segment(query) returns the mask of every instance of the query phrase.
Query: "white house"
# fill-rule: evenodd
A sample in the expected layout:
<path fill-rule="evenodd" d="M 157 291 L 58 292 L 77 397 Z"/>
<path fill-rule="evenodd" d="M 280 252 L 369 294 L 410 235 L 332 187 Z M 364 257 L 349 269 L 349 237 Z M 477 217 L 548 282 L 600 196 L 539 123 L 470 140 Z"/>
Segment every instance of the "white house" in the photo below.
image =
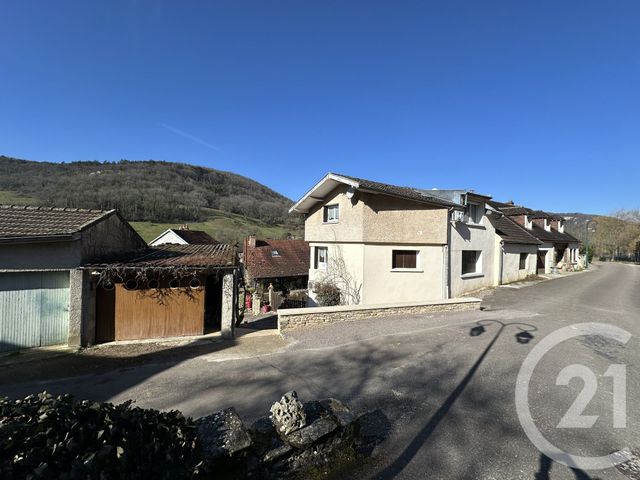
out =
<path fill-rule="evenodd" d="M 189 245 L 216 244 L 220 243 L 204 231 L 192 230 L 189 229 L 188 225 L 184 225 L 177 229 L 168 229 L 150 242 L 149 246 L 156 246 L 166 244 Z"/>

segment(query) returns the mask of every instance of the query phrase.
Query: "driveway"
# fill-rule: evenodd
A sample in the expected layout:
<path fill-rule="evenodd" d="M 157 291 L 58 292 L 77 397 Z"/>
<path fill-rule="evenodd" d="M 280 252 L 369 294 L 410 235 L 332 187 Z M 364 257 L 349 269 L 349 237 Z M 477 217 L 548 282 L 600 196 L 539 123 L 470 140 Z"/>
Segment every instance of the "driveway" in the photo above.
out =
<path fill-rule="evenodd" d="M 0 394 L 14 397 L 46 389 L 55 393 L 70 392 L 82 398 L 118 402 L 133 398 L 139 406 L 180 410 L 189 416 L 200 416 L 233 405 L 248 422 L 268 412 L 269 406 L 286 391 L 294 388 L 304 400 L 336 396 L 360 412 L 381 408 L 392 426 L 388 439 L 374 451 L 373 457 L 352 472 L 352 478 L 515 479 L 627 479 L 619 470 L 579 471 L 551 462 L 532 445 L 521 427 L 515 408 L 516 376 L 525 357 L 544 337 L 562 327 L 585 322 L 601 322 L 624 328 L 633 335 L 625 346 L 603 337 L 585 336 L 566 341 L 548 352 L 535 370 L 529 386 L 529 402 L 536 425 L 549 440 L 570 453 L 603 456 L 626 446 L 639 450 L 640 388 L 640 343 L 640 266 L 603 264 L 589 272 L 521 288 L 501 288 L 485 299 L 485 311 L 359 321 L 291 334 L 285 342 L 274 342 L 269 348 L 222 343 L 148 352 L 132 358 L 75 355 L 45 362 L 4 367 L 0 373 Z M 559 372 L 570 364 L 582 364 L 595 372 L 599 387 L 583 413 L 600 416 L 592 428 L 555 428 L 583 388 L 583 381 L 575 378 L 567 385 L 555 385 Z M 612 428 L 613 379 L 602 375 L 611 364 L 627 364 L 627 428 Z M 515 336 L 523 329 L 531 331 L 532 340 Z M 482 319 L 484 330 L 475 327 Z"/>

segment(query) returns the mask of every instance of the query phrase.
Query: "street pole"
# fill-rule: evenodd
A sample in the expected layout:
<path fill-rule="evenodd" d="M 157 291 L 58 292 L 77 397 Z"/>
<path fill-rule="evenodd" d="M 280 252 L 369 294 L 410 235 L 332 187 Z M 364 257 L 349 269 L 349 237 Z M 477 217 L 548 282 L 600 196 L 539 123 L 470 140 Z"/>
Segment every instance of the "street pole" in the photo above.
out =
<path fill-rule="evenodd" d="M 589 269 L 589 259 L 588 257 L 589 253 L 589 242 L 588 237 L 589 229 L 588 227 L 591 220 L 588 220 L 585 225 L 585 232 L 586 236 L 585 247 L 585 269 Z"/>

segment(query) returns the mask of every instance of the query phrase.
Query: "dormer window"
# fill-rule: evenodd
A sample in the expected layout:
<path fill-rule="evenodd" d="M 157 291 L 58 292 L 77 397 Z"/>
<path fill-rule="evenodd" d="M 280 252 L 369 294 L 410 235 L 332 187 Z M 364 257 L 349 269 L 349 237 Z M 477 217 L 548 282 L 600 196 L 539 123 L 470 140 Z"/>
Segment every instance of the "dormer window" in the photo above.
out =
<path fill-rule="evenodd" d="M 339 223 L 339 204 L 331 204 L 333 205 L 328 205 L 324 207 L 323 216 L 323 223 Z"/>
<path fill-rule="evenodd" d="M 484 214 L 484 210 L 481 205 L 473 203 L 467 203 L 467 223 L 477 225 L 481 224 L 483 215 Z"/>
<path fill-rule="evenodd" d="M 271 252 L 271 256 L 274 257 L 279 257 L 280 255 L 278 251 L 279 250 L 272 250 Z"/>
<path fill-rule="evenodd" d="M 558 230 L 560 233 L 564 233 L 565 228 L 563 219 L 558 222 Z"/>
<path fill-rule="evenodd" d="M 544 229 L 547 231 L 551 231 L 551 226 L 549 220 L 550 219 L 545 218 L 544 221 Z"/>

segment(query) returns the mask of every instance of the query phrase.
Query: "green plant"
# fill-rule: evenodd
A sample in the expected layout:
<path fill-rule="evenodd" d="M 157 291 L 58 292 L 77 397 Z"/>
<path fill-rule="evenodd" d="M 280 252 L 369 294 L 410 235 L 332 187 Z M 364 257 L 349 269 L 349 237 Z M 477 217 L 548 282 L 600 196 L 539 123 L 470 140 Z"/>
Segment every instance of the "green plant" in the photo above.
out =
<path fill-rule="evenodd" d="M 117 405 L 87 401 L 76 402 L 71 395 L 53 396 L 45 392 L 18 400 L 0 399 L 0 478 L 12 479 L 25 478 L 77 479 L 96 478 L 191 478 L 197 473 L 200 460 L 197 450 L 196 429 L 192 420 L 175 411 L 167 412 L 131 407 L 131 401 Z"/>
<path fill-rule="evenodd" d="M 314 287 L 313 291 L 316 295 L 316 299 L 319 305 L 324 306 L 332 306 L 340 304 L 341 296 L 341 292 L 339 288 L 333 283 L 329 282 L 317 282 Z"/>

